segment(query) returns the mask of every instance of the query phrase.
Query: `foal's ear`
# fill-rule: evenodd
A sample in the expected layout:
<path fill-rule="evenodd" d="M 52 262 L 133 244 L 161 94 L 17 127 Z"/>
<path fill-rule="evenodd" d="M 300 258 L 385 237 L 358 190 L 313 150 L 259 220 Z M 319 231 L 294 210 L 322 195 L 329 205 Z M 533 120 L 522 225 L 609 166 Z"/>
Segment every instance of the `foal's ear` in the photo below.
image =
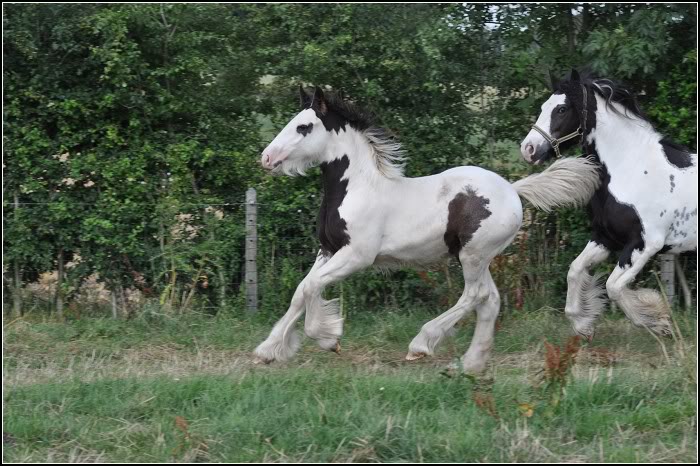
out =
<path fill-rule="evenodd" d="M 580 82 L 580 76 L 577 70 L 573 68 L 572 67 L 570 78 L 571 81 L 576 82 Z"/>
<path fill-rule="evenodd" d="M 300 105 L 303 110 L 311 101 L 311 96 L 308 95 L 301 84 L 299 84 L 300 100 Z"/>
<path fill-rule="evenodd" d="M 319 86 L 316 86 L 314 92 L 312 100 L 312 108 L 319 111 L 320 114 L 325 114 L 327 110 L 326 100 L 324 94 L 322 90 Z"/>
<path fill-rule="evenodd" d="M 550 68 L 548 71 L 548 76 L 550 84 L 551 90 L 554 91 L 557 89 L 558 85 L 558 81 L 554 76 Z"/>

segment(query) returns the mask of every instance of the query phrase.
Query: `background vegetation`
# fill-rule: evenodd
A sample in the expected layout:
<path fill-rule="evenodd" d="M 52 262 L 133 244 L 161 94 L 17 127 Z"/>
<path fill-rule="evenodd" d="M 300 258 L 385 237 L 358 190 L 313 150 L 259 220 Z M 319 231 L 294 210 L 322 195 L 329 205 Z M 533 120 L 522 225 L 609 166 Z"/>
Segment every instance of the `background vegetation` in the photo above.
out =
<path fill-rule="evenodd" d="M 462 288 L 459 268 L 449 263 L 430 271 L 401 270 L 386 276 L 367 272 L 328 291 L 341 298 L 347 331 L 341 355 L 322 352 L 308 340 L 293 362 L 253 367 L 250 353 L 287 306 L 293 290 L 312 263 L 317 246 L 313 233 L 322 189 L 316 172 L 305 178 L 266 178 L 258 163 L 260 151 L 297 110 L 297 83 L 329 86 L 373 110 L 408 148 L 410 176 L 428 175 L 463 163 L 487 167 L 514 181 L 536 169 L 521 161 L 517 148 L 547 95 L 548 71 L 560 76 L 576 65 L 628 83 L 659 130 L 696 149 L 697 40 L 695 4 L 437 5 L 3 4 L 4 89 L 3 270 L 3 460 L 16 462 L 103 461 L 304 461 L 697 462 L 697 380 L 695 314 L 674 311 L 674 338 L 659 341 L 613 312 L 605 315 L 592 342 L 570 341 L 570 328 L 562 312 L 567 267 L 589 238 L 589 225 L 582 210 L 563 210 L 547 215 L 527 209 L 522 234 L 491 266 L 503 298 L 491 368 L 481 378 L 465 378 L 441 369 L 465 352 L 474 318 L 432 358 L 409 364 L 403 360 L 407 345 L 423 323 L 455 302 Z M 244 195 L 250 186 L 258 190 L 260 313 L 250 316 L 244 312 Z M 696 297 L 695 257 L 681 258 Z M 652 263 L 641 280 L 658 287 Z"/>
<path fill-rule="evenodd" d="M 116 315 L 132 315 L 148 300 L 174 312 L 197 308 L 209 312 L 240 311 L 244 235 L 242 205 L 246 188 L 257 187 L 260 204 L 260 250 L 261 306 L 269 312 L 280 312 L 313 259 L 315 219 L 321 188 L 316 176 L 292 179 L 267 178 L 257 164 L 261 149 L 298 108 L 293 88 L 299 83 L 330 86 L 373 110 L 400 138 L 410 153 L 409 176 L 429 175 L 463 163 L 487 167 L 514 181 L 533 170 L 520 160 L 517 149 L 547 92 L 548 71 L 559 76 L 573 66 L 587 66 L 603 75 L 624 80 L 640 94 L 643 106 L 660 130 L 682 143 L 696 148 L 696 6 L 691 4 L 443 5 L 96 5 L 12 5 L 3 7 L 4 77 L 4 287 L 15 300 L 9 311 L 109 315 L 109 300 Z M 588 239 L 588 224 L 582 211 L 562 210 L 551 216 L 528 211 L 526 227 L 516 243 L 493 267 L 508 307 L 562 306 L 566 268 Z M 397 272 L 391 280 L 370 274 L 346 283 L 341 291 L 349 312 L 389 306 L 444 306 L 458 297 L 460 273 L 448 267 L 427 273 Z M 90 301 L 89 292 L 103 299 Z"/>

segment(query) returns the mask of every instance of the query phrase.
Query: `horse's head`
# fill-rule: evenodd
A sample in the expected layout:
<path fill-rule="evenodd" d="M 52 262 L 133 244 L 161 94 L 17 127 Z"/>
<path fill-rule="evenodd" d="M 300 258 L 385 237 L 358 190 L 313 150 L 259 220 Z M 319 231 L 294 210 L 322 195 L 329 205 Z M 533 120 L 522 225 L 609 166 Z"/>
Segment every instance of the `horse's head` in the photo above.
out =
<path fill-rule="evenodd" d="M 288 175 L 303 174 L 307 168 L 320 163 L 334 132 L 338 134 L 341 129 L 345 129 L 345 121 L 331 109 L 321 89 L 317 86 L 312 94 L 308 94 L 300 85 L 300 96 L 301 110 L 282 130 L 266 148 L 262 153 L 261 162 L 263 167 L 275 173 L 284 173 Z"/>
<path fill-rule="evenodd" d="M 553 94 L 541 107 L 541 112 L 535 124 L 521 144 L 521 154 L 528 163 L 539 164 L 554 156 L 560 156 L 559 151 L 572 146 L 580 141 L 579 137 L 586 131 L 586 126 L 594 115 L 595 98 L 582 81 L 577 71 L 572 70 L 570 79 L 560 82 L 552 82 Z M 588 129 L 592 128 L 589 123 Z"/>

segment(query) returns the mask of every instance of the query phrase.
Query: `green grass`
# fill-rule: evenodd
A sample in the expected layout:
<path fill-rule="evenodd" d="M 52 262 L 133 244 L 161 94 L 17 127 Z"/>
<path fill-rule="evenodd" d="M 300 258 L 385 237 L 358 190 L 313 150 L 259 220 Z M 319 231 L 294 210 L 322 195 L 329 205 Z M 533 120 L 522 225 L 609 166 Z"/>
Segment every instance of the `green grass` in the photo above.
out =
<path fill-rule="evenodd" d="M 533 313 L 509 314 L 499 323 L 492 365 L 483 377 L 441 376 L 442 368 L 466 351 L 474 324 L 468 320 L 455 338 L 446 341 L 437 357 L 412 363 L 402 360 L 409 341 L 431 316 L 423 312 L 352 316 L 347 322 L 342 354 L 324 353 L 308 341 L 294 360 L 262 367 L 251 364 L 250 351 L 265 337 L 271 326 L 270 318 L 152 317 L 130 321 L 84 320 L 67 323 L 15 321 L 5 325 L 4 378 L 4 460 L 17 462 L 76 461 L 168 462 L 173 461 L 249 462 L 412 461 L 458 462 L 473 461 L 588 461 L 605 462 L 696 461 L 695 320 L 677 313 L 681 337 L 659 341 L 621 318 L 609 317 L 601 322 L 595 340 L 582 349 L 560 404 L 554 408 L 540 385 L 544 338 L 561 346 L 569 336 L 568 325 L 560 312 L 544 309 Z M 531 417 L 525 417 L 524 402 L 534 408 Z"/>

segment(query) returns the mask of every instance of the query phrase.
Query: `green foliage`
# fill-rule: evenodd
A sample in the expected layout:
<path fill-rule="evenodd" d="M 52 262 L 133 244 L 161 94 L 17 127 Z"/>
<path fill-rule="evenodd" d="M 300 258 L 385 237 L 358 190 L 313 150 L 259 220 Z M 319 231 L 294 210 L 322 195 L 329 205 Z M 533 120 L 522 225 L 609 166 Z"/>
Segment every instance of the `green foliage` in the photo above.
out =
<path fill-rule="evenodd" d="M 409 176 L 429 175 L 460 164 L 479 165 L 516 180 L 534 169 L 523 165 L 517 147 L 547 91 L 547 70 L 559 75 L 572 66 L 588 64 L 598 72 L 625 80 L 643 96 L 643 105 L 660 129 L 681 143 L 696 146 L 696 6 L 680 4 L 443 5 L 297 4 L 162 4 L 12 4 L 4 8 L 4 178 L 5 270 L 17 263 L 24 283 L 56 268 L 60 250 L 68 261 L 79 255 L 82 263 L 68 272 L 69 288 L 76 289 L 84 278 L 97 272 L 113 292 L 132 286 L 175 310 L 228 308 L 241 300 L 244 241 L 243 206 L 245 189 L 256 186 L 259 200 L 259 266 L 262 308 L 278 314 L 315 258 L 315 217 L 322 193 L 315 172 L 308 178 L 267 178 L 258 167 L 259 152 L 296 111 L 296 84 L 328 85 L 376 112 L 381 122 L 397 134 L 410 154 Z M 510 247 L 495 274 L 510 306 L 561 305 L 567 266 L 587 240 L 588 226 L 582 212 L 565 210 L 549 216 L 537 212 L 518 246 Z M 414 305 L 438 308 L 452 303 L 462 276 L 456 268 L 424 273 L 398 271 L 391 280 L 368 272 L 335 289 L 349 311 Z"/>

